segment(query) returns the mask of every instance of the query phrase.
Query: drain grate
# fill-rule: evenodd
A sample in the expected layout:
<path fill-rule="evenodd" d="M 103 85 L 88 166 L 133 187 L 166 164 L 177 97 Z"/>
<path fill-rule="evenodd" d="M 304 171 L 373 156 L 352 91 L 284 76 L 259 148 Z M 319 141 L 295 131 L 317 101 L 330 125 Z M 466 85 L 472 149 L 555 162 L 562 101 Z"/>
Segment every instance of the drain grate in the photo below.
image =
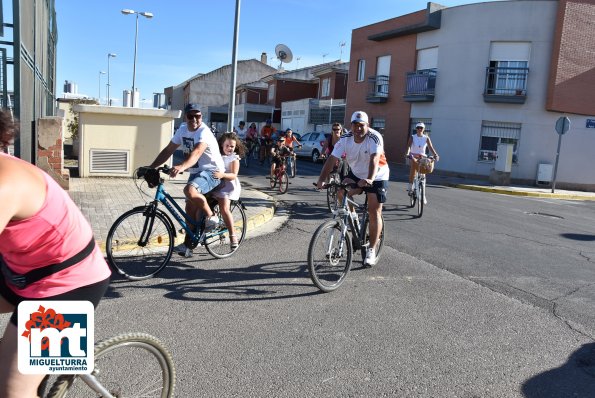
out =
<path fill-rule="evenodd" d="M 536 216 L 540 216 L 555 219 L 563 219 L 565 218 L 557 215 L 539 212 L 524 212 L 524 214 Z"/>

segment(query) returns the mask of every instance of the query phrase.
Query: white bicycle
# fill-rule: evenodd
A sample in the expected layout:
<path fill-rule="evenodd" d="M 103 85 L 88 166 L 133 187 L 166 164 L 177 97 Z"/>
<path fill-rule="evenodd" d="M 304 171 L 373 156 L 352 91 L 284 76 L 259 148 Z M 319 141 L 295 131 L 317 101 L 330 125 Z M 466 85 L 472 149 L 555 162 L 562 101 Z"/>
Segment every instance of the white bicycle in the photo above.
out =
<path fill-rule="evenodd" d="M 417 205 L 417 215 L 419 219 L 423 213 L 424 206 L 427 202 L 425 193 L 426 187 L 426 177 L 427 167 L 431 167 L 433 165 L 426 166 L 421 164 L 422 160 L 423 161 L 434 163 L 435 159 L 432 155 L 419 160 L 418 169 L 415 176 L 412 189 L 409 191 L 410 207 L 412 208 Z M 430 170 L 433 168 L 428 169 Z"/>

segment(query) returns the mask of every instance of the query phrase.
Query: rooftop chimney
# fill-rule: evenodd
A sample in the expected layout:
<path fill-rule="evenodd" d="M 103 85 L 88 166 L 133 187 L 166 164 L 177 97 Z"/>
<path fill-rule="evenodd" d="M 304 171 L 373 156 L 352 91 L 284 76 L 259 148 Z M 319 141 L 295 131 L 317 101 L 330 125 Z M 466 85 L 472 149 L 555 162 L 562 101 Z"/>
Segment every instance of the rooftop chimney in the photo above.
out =
<path fill-rule="evenodd" d="M 265 64 L 267 64 L 267 56 L 266 52 L 263 52 L 261 55 L 261 62 Z"/>

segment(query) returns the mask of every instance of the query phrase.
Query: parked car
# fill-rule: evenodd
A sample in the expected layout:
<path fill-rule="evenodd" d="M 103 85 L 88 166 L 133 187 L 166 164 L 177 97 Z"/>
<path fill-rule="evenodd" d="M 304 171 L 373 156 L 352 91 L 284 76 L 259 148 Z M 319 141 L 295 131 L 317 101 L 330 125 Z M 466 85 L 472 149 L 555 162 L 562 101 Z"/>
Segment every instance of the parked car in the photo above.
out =
<path fill-rule="evenodd" d="M 294 148 L 295 153 L 299 157 L 307 157 L 311 159 L 315 163 L 319 160 L 322 153 L 322 148 L 325 141 L 330 137 L 331 133 L 315 132 L 310 132 L 305 134 L 300 138 L 297 139 L 302 143 L 302 148 Z"/>

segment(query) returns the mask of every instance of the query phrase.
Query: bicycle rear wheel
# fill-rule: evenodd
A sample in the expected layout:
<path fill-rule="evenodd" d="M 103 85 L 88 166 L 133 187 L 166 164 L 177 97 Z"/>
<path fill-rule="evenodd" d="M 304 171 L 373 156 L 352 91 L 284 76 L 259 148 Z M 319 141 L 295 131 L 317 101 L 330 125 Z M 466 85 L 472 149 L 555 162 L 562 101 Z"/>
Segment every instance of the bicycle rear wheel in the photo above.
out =
<path fill-rule="evenodd" d="M 288 172 L 289 177 L 291 178 L 295 178 L 296 174 L 296 160 L 294 157 L 290 156 L 287 160 Z"/>
<path fill-rule="evenodd" d="M 130 210 L 119 217 L 111 227 L 106 240 L 106 252 L 109 264 L 120 274 L 131 280 L 138 280 L 150 278 L 160 272 L 168 263 L 173 252 L 174 242 L 174 232 L 170 221 L 165 214 L 159 211 L 155 212 L 151 211 L 150 206 Z"/>
<path fill-rule="evenodd" d="M 342 236 L 340 224 L 337 220 L 330 220 L 319 226 L 313 235 L 309 245 L 308 254 L 308 266 L 311 279 L 316 286 L 323 292 L 330 292 L 338 288 L 344 281 L 351 267 L 353 249 L 348 235 Z"/>
<path fill-rule="evenodd" d="M 378 262 L 383 247 L 384 237 L 385 223 L 382 215 L 382 227 L 381 231 L 380 236 L 376 245 L 376 259 Z M 366 235 L 365 239 L 364 246 L 361 251 L 362 263 L 364 262 L 366 254 L 366 250 L 369 245 L 369 220 L 366 224 Z"/>
<path fill-rule="evenodd" d="M 220 218 L 220 226 L 214 230 L 206 234 L 205 241 L 205 246 L 208 252 L 213 256 L 217 258 L 225 258 L 234 254 L 241 245 L 245 237 L 247 226 L 247 220 L 244 208 L 241 202 L 232 201 L 230 206 L 234 224 L 234 234 L 238 240 L 238 246 L 234 248 L 231 247 L 230 233 L 227 227 L 224 223 L 220 211 L 219 205 L 215 205 L 213 209 L 214 214 Z"/>
<path fill-rule="evenodd" d="M 338 189 L 336 186 L 332 186 L 327 188 L 327 206 L 331 212 L 335 211 L 338 207 L 339 203 L 338 202 Z M 336 174 L 331 174 L 329 178 L 329 182 L 338 181 L 339 181 L 339 176 Z"/>
<path fill-rule="evenodd" d="M 289 180 L 286 172 L 282 172 L 279 176 L 279 192 L 282 194 L 286 193 L 288 189 Z"/>
<path fill-rule="evenodd" d="M 408 194 L 410 202 L 410 206 L 408 207 L 412 208 L 415 206 L 416 202 L 416 192 L 415 187 L 413 187 L 409 190 Z"/>
<path fill-rule="evenodd" d="M 417 198 L 417 208 L 418 218 L 422 217 L 424 206 L 424 200 L 423 200 L 425 192 L 424 191 L 424 185 L 421 181 L 418 183 Z"/>
<path fill-rule="evenodd" d="M 115 397 L 151 397 L 168 398 L 173 396 L 175 385 L 175 368 L 171 355 L 158 339 L 150 335 L 142 333 L 126 333 L 97 343 L 95 347 L 95 366 L 92 374 L 101 386 L 106 389 Z M 101 395 L 91 389 L 79 375 L 60 375 L 52 386 L 47 398 L 56 398 L 71 397 L 76 398 L 97 397 Z"/>

